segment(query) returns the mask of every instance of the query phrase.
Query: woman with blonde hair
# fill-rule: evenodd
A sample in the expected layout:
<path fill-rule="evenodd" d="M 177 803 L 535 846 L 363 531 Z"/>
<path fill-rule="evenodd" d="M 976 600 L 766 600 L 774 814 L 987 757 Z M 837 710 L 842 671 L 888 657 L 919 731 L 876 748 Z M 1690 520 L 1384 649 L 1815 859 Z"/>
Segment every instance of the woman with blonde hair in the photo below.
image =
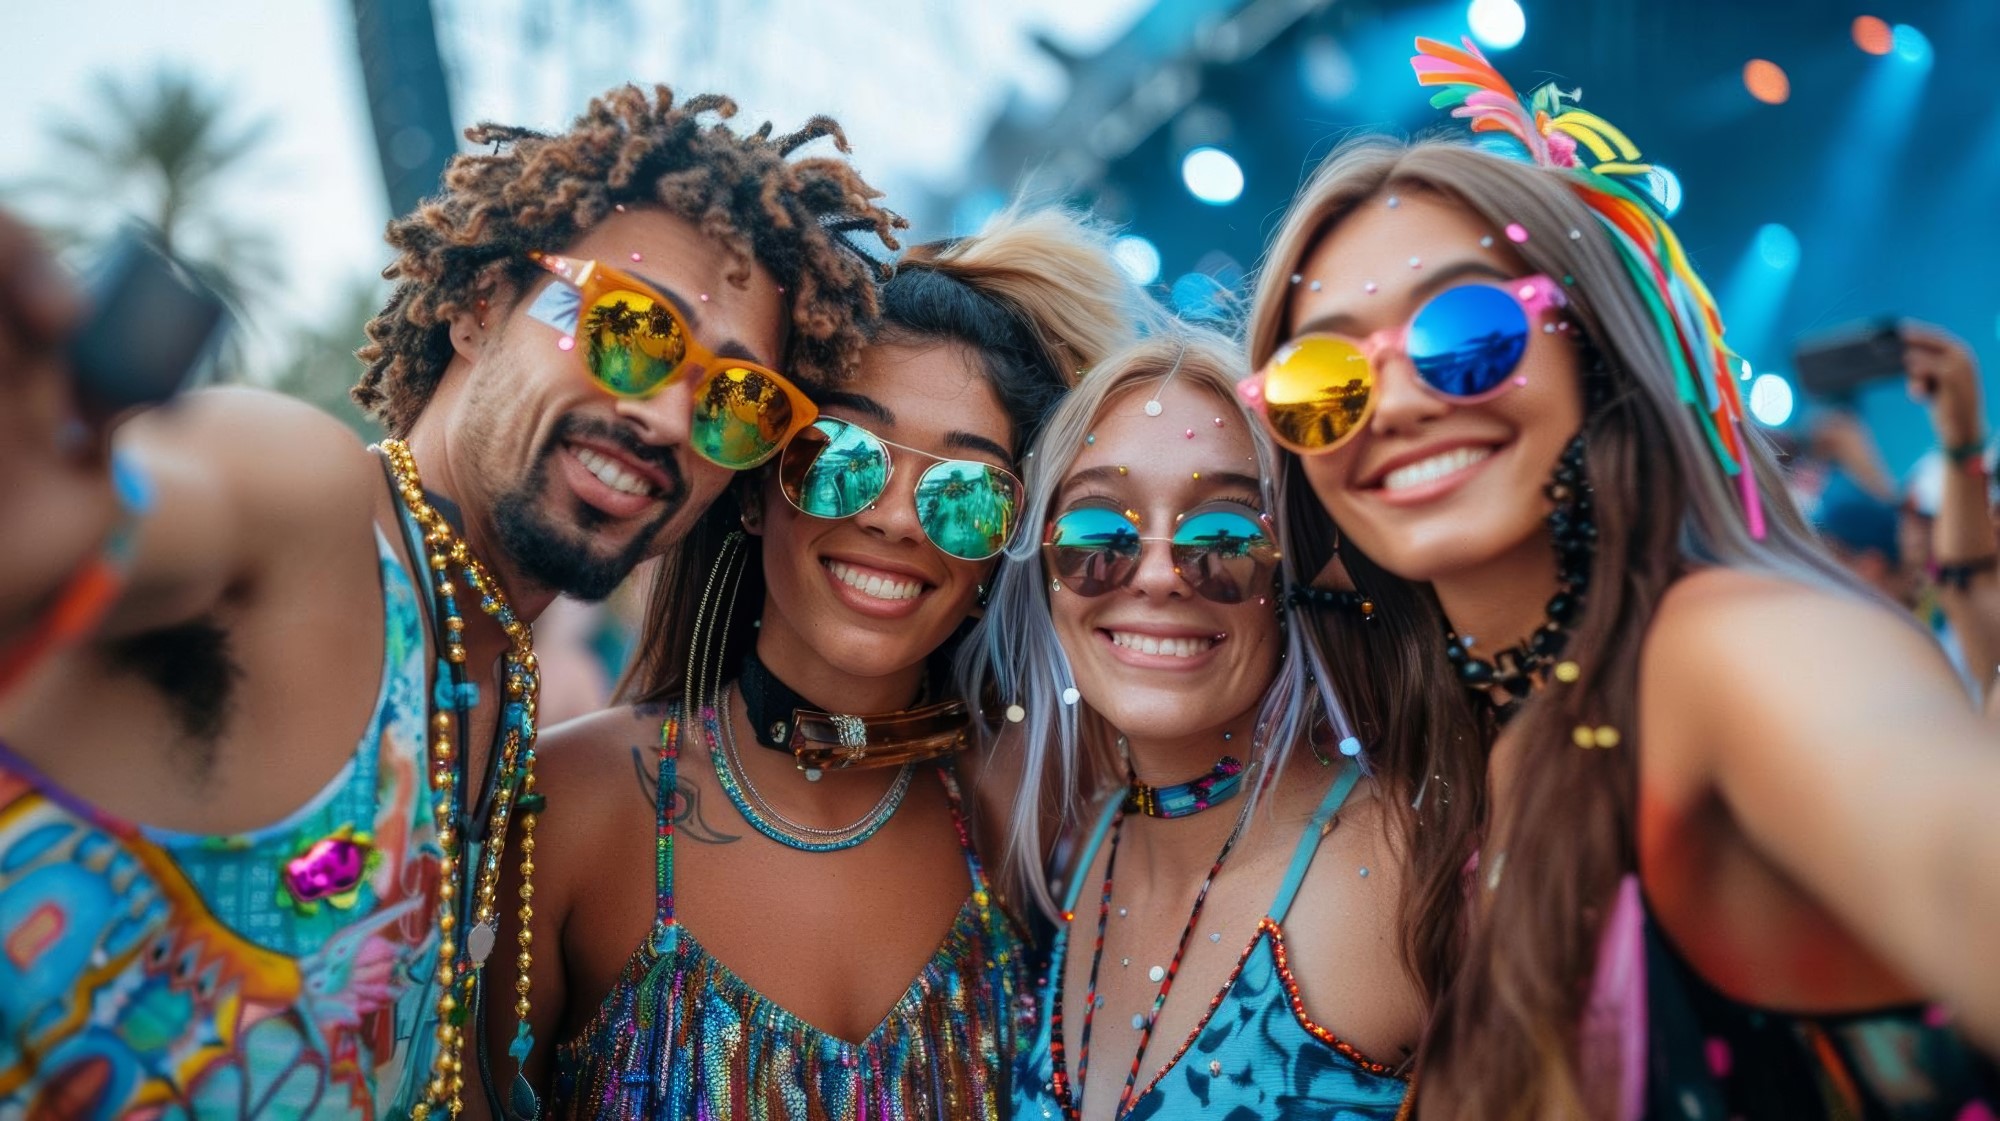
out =
<path fill-rule="evenodd" d="M 1018 518 L 1020 454 L 1078 370 L 1132 337 L 1144 304 L 1095 228 L 1059 212 L 1008 212 L 977 237 L 914 249 L 881 286 L 882 319 L 850 383 L 811 391 L 820 413 L 764 472 L 745 476 L 668 559 L 660 573 L 625 705 L 546 733 L 538 781 L 549 805 L 533 835 L 532 975 L 502 978 L 530 994 L 520 1036 L 493 1025 L 491 1053 L 525 1059 L 524 1087 L 546 1096 L 556 1118 L 999 1118 L 1026 987 L 1023 938 L 993 898 L 962 813 L 953 756 L 964 737 L 968 711 L 949 688 L 948 659 Z"/>
<path fill-rule="evenodd" d="M 1395 951 L 1401 848 L 1383 828 L 1385 788 L 1366 776 L 1338 706 L 1309 679 L 1283 593 L 1290 566 L 1280 547 L 1274 449 L 1233 398 L 1241 352 L 1223 341 L 1186 329 L 1162 333 L 1100 363 L 1054 412 L 1028 463 L 1023 535 L 1009 551 L 986 615 L 961 655 L 965 694 L 991 700 L 987 800 L 1005 808 L 1006 877 L 1057 924 L 1038 1033 L 1022 1052 L 1015 1084 L 1015 1117 L 1231 1116 L 1391 1118 L 1401 1106 L 1422 1008 Z M 1045 867 L 1046 840 L 1067 831 L 1085 842 L 1051 871 Z"/>
<path fill-rule="evenodd" d="M 1439 1003 L 1420 1058 L 1420 1117 L 1991 1117 L 1995 1072 L 1964 1040 L 2000 1045 L 1999 751 L 1930 638 L 1850 578 L 1809 534 L 1761 438 L 1744 420 L 1718 314 L 1650 193 L 1663 180 L 1622 133 L 1549 87 L 1522 101 L 1475 49 L 1419 40 L 1419 78 L 1505 153 L 1452 140 L 1351 142 L 1327 159 L 1284 219 L 1255 296 L 1246 397 L 1289 451 L 1283 471 L 1313 537 L 1293 544 L 1302 570 L 1321 570 L 1323 665 L 1352 707 L 1377 767 L 1422 789 L 1396 813 L 1414 826 L 1404 954 Z"/>

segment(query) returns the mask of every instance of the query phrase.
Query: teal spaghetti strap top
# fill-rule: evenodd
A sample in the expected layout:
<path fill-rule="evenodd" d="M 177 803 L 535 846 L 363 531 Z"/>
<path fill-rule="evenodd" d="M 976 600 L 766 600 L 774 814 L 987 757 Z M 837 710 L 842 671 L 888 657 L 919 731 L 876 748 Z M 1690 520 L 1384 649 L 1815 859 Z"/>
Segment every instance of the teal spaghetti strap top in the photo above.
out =
<path fill-rule="evenodd" d="M 673 710 L 663 729 L 657 804 L 656 917 L 648 939 L 633 953 L 614 988 L 579 1035 L 558 1047 L 550 1103 L 552 1117 L 636 1121 L 678 1119 L 764 1121 L 910 1120 L 999 1121 L 1007 1099 L 1007 1078 L 1022 1020 L 1025 968 L 1020 937 L 1012 921 L 992 900 L 962 816 L 959 791 L 948 767 L 936 768 L 948 794 L 970 877 L 970 893 L 939 948 L 880 1024 L 859 1044 L 834 1037 L 791 1014 L 742 980 L 678 923 L 674 912 L 671 808 L 676 779 L 680 710 Z M 716 719 L 713 708 L 703 709 L 704 723 Z"/>
<path fill-rule="evenodd" d="M 1135 1100 L 1123 1119 L 1205 1116 L 1324 1121 L 1328 1116 L 1358 1121 L 1395 1118 L 1409 1084 L 1312 1019 L 1304 1007 L 1287 955 L 1282 924 L 1316 853 L 1323 830 L 1360 778 L 1359 765 L 1351 762 L 1325 796 L 1302 835 L 1276 897 L 1207 1013 Z M 1023 1051 L 1015 1075 L 1014 1117 L 1028 1121 L 1077 1117 L 1077 1105 L 1056 1090 L 1052 1042 L 1061 1028 L 1053 1013 L 1057 988 L 1061 983 L 1070 930 L 1067 924 L 1054 937 L 1041 1005 L 1040 1028 L 1031 1047 Z M 1118 809 L 1117 798 L 1107 804 L 1079 858 L 1064 904 L 1065 913 L 1075 914 L 1082 885 Z"/>

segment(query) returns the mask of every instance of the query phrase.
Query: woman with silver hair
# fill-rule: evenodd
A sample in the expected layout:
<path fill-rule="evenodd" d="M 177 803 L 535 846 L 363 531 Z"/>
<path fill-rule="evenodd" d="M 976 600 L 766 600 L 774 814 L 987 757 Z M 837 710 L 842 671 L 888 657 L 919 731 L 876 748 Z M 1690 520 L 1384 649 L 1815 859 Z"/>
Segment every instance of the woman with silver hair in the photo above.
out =
<path fill-rule="evenodd" d="M 1274 528 L 1273 449 L 1232 397 L 1241 360 L 1226 343 L 1194 333 L 1158 335 L 1102 363 L 1057 407 L 1028 462 L 1022 536 L 1008 552 L 985 617 L 961 655 L 965 694 L 992 702 L 991 752 L 981 785 L 1008 838 L 1003 877 L 1058 922 L 1038 1037 L 1016 1065 L 1016 1117 L 1180 1116 L 1191 1109 L 1264 1117 L 1393 1117 L 1403 1099 L 1422 1009 L 1394 948 L 1401 849 L 1383 828 L 1383 791 L 1364 771 L 1338 705 L 1316 693 L 1282 593 L 1290 570 Z M 1072 829 L 1086 843 L 1052 876 L 1045 872 L 1044 843 Z"/>

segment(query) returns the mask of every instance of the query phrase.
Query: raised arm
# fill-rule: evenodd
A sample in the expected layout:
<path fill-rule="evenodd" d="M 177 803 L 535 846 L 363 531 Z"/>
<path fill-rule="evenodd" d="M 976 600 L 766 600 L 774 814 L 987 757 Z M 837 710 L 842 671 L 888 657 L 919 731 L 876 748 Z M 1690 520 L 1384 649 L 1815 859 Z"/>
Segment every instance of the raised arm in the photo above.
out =
<path fill-rule="evenodd" d="M 1892 968 L 1960 1012 L 1967 1030 L 1991 1048 L 2000 1040 L 2000 883 L 2000 817 L 1991 808 L 2000 784 L 2000 734 L 1973 710 L 1940 651 L 1925 634 L 1883 607 L 1795 584 L 1728 571 L 1709 571 L 1684 580 L 1663 603 L 1647 643 L 1642 680 L 1648 728 L 1661 734 L 1644 749 L 1681 752 L 1715 789 L 1755 848 L 1804 888 Z"/>
<path fill-rule="evenodd" d="M 1969 347 L 1953 336 L 1925 324 L 1906 321 L 1901 327 L 1911 396 L 1927 404 L 1932 430 L 1946 461 L 1938 512 L 1933 524 L 1932 556 L 1939 569 L 1939 603 L 1951 625 L 1970 675 L 1983 697 L 1994 691 L 1996 667 L 2000 667 L 2000 570 L 1995 567 L 2000 545 L 1989 506 L 1989 480 L 1983 457 L 1986 429 L 1978 371 Z"/>

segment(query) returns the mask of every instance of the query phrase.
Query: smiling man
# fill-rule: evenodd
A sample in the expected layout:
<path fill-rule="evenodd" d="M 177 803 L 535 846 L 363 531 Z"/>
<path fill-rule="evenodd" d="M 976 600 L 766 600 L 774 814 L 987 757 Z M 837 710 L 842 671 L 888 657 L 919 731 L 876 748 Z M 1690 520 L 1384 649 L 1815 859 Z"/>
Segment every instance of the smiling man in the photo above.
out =
<path fill-rule="evenodd" d="M 73 317 L 65 300 L 35 297 L 47 261 L 0 215 L 1 528 L 22 545 L 0 555 L 0 667 L 25 667 L 0 697 L 0 1115 L 112 1116 L 159 1107 L 204 1115 L 447 1117 L 481 1091 L 468 1020 L 502 912 L 527 901 L 498 899 L 500 858 L 544 806 L 533 780 L 535 616 L 559 593 L 599 598 L 696 520 L 736 472 L 765 462 L 814 412 L 799 386 L 834 387 L 850 374 L 875 303 L 871 265 L 845 235 L 870 230 L 892 247 L 899 221 L 841 158 L 793 158 L 803 143 L 840 132 L 823 118 L 784 138 L 729 129 L 730 102 L 625 87 L 602 98 L 560 136 L 487 125 L 467 133 L 485 151 L 454 160 L 440 195 L 391 226 L 393 295 L 371 324 L 357 395 L 394 437 L 372 451 L 321 412 L 254 390 L 201 392 L 117 426 L 109 458 L 75 412 L 61 345 Z M 120 565 L 124 586 L 90 639 L 67 645 L 53 640 Z M 526 1013 L 527 994 L 496 994 L 496 1015 Z"/>

